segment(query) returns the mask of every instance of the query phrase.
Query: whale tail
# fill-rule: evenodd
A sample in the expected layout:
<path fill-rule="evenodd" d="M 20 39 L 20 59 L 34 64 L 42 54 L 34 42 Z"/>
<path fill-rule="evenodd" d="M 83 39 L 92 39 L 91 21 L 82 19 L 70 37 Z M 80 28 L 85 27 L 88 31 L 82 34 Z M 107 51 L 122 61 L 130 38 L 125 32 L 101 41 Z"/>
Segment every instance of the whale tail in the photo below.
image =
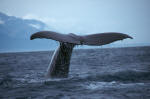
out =
<path fill-rule="evenodd" d="M 132 37 L 126 34 L 114 32 L 100 33 L 93 34 L 89 35 L 80 36 L 72 33 L 68 34 L 63 34 L 51 31 L 41 31 L 36 33 L 35 33 L 31 35 L 30 39 L 32 40 L 38 38 L 43 38 L 55 40 L 60 42 L 60 44 L 58 48 L 55 51 L 52 58 L 49 66 L 47 70 L 47 77 L 56 78 L 64 77 L 68 77 L 70 61 L 73 49 L 75 45 L 85 45 L 98 46 L 107 44 L 111 43 L 115 41 L 122 40 L 128 38 L 134 39 Z"/>
<path fill-rule="evenodd" d="M 55 51 L 51 60 L 49 67 L 48 66 L 46 77 L 51 78 L 62 78 L 66 77 L 64 78 L 68 77 L 69 69 L 70 61 L 73 49 L 75 45 L 70 43 L 66 43 L 60 42 L 60 45 L 59 46 Z"/>

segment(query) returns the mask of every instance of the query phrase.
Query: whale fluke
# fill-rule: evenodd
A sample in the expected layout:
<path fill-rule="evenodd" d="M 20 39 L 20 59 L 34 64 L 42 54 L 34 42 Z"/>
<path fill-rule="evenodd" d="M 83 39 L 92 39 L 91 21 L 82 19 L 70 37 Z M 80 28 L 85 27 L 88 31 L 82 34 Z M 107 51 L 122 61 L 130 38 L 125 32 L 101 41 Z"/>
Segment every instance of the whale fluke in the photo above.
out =
<path fill-rule="evenodd" d="M 61 42 L 63 42 L 75 44 L 80 44 L 80 36 L 78 36 L 72 33 L 68 34 L 62 34 L 57 32 L 49 31 L 42 31 L 35 33 L 32 35 L 31 35 L 30 39 L 32 40 L 38 38 L 43 38 L 55 40 Z"/>
<path fill-rule="evenodd" d="M 77 45 L 97 45 L 95 46 L 99 45 L 103 45 L 111 43 L 118 40 L 122 40 L 127 38 L 131 38 L 132 40 L 132 37 L 126 34 L 114 32 L 99 33 L 88 35 L 86 35 L 80 36 L 72 33 L 68 34 L 63 34 L 51 31 L 41 31 L 36 33 L 34 33 L 33 36 L 32 34 L 30 39 L 32 40 L 38 38 L 43 38 L 55 40 L 61 42 L 67 43 L 71 43 Z"/>
<path fill-rule="evenodd" d="M 98 46 L 107 44 L 111 43 L 115 41 L 122 40 L 128 38 L 134 39 L 132 37 L 126 34 L 115 32 L 98 33 L 94 34 L 80 36 L 72 33 L 66 34 L 62 34 L 57 32 L 49 31 L 39 31 L 41 32 L 37 32 L 33 34 L 32 34 L 30 38 L 31 40 L 39 38 L 43 38 L 55 40 L 60 42 L 60 45 L 56 51 L 55 51 L 49 66 L 47 70 L 47 77 L 52 77 L 50 78 L 59 77 L 68 77 L 70 61 L 72 53 L 72 51 L 75 45 L 85 45 Z"/>

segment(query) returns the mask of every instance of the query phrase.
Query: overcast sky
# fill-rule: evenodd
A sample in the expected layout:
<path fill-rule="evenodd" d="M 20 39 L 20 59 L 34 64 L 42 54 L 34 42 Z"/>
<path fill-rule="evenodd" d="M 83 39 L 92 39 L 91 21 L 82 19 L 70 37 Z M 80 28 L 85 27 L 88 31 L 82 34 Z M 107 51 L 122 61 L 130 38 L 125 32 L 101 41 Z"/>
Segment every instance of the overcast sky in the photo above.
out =
<path fill-rule="evenodd" d="M 134 37 L 134 40 L 126 40 L 126 43 L 150 43 L 150 0 L 0 0 L 0 12 L 19 17 L 26 19 L 37 19 L 42 21 L 49 25 L 50 28 L 54 28 L 58 31 L 63 33 L 67 33 L 71 32 L 73 33 L 82 34 L 81 35 L 94 33 L 109 32 L 120 32 L 128 34 Z"/>

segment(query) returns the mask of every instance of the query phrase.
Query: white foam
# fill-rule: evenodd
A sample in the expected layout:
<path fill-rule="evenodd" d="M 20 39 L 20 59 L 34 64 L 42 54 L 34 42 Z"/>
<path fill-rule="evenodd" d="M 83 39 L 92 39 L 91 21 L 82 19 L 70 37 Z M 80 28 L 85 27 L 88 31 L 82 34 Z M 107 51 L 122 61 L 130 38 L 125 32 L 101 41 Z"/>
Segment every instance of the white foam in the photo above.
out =
<path fill-rule="evenodd" d="M 93 82 L 89 84 L 85 84 L 85 87 L 88 89 L 93 89 L 91 90 L 95 89 L 99 89 L 109 87 L 115 86 L 117 83 L 116 81 L 111 81 L 113 82 Z"/>
<path fill-rule="evenodd" d="M 94 90 L 98 89 L 111 88 L 118 88 L 129 87 L 133 87 L 137 85 L 139 86 L 143 86 L 145 84 L 143 83 L 124 83 L 113 81 L 111 82 L 94 82 L 83 84 L 82 86 L 87 89 Z"/>

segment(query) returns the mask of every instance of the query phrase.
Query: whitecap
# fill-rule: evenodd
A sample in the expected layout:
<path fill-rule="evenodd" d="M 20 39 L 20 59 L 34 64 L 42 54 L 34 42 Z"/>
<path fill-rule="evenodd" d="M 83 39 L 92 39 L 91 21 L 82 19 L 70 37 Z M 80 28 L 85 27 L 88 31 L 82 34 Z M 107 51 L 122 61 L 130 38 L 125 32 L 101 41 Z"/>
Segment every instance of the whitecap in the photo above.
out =
<path fill-rule="evenodd" d="M 136 86 L 143 86 L 146 84 L 144 83 L 125 83 L 113 81 L 111 82 L 95 82 L 85 83 L 81 85 L 83 87 L 87 89 L 94 90 L 100 89 L 111 88 L 123 88 L 126 87 L 124 88 L 131 87 L 129 88 L 133 87 L 134 88 Z"/>

